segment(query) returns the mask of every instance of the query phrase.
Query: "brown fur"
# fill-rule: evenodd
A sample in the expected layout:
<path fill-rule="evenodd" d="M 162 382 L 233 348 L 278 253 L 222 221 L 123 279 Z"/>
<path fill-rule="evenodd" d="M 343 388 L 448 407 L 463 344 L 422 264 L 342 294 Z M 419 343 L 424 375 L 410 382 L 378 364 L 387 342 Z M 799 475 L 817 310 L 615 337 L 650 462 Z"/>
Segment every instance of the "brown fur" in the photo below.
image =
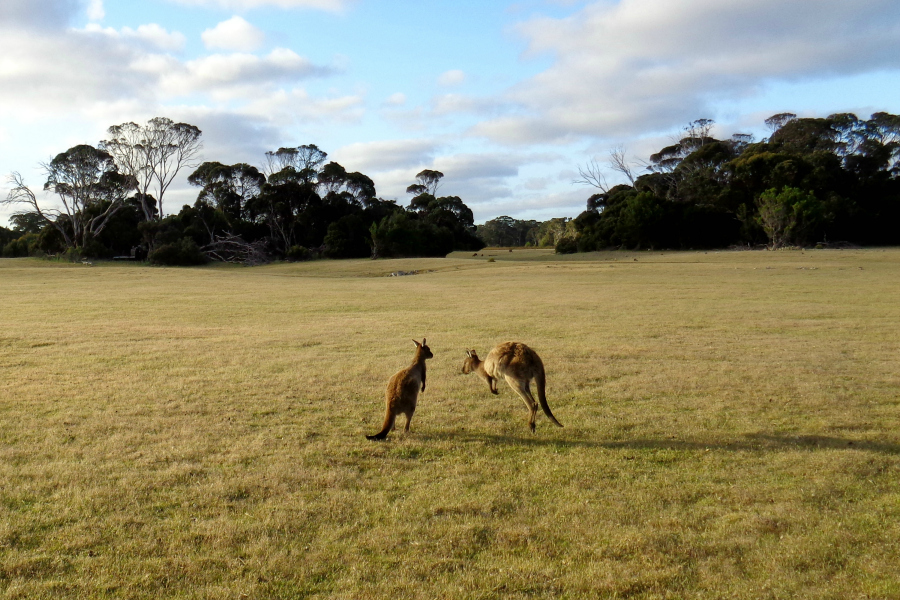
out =
<path fill-rule="evenodd" d="M 529 410 L 529 424 L 531 431 L 535 432 L 535 420 L 538 402 L 547 417 L 559 427 L 563 427 L 553 415 L 546 400 L 545 389 L 545 373 L 542 361 L 535 351 L 524 344 L 516 342 L 504 342 L 492 349 L 485 360 L 481 361 L 474 350 L 467 350 L 467 357 L 463 365 L 463 373 L 475 372 L 488 383 L 491 393 L 498 394 L 497 381 L 502 377 L 522 399 Z M 538 398 L 536 402 L 529 385 L 534 380 Z"/>
<path fill-rule="evenodd" d="M 383 440 L 393 428 L 398 414 L 406 415 L 405 431 L 409 432 L 410 422 L 416 408 L 418 395 L 420 391 L 424 392 L 426 383 L 426 360 L 434 357 L 423 337 L 422 343 L 413 340 L 416 346 L 416 352 L 412 365 L 394 374 L 389 381 L 386 391 L 386 414 L 382 429 L 379 433 L 365 436 L 371 440 Z"/>

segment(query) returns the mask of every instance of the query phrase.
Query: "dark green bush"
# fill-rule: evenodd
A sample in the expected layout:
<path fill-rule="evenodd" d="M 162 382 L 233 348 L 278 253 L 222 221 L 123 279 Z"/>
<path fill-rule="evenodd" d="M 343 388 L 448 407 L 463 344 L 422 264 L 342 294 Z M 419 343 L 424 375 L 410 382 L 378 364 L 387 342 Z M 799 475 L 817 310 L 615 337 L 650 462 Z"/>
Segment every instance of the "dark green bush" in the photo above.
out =
<path fill-rule="evenodd" d="M 288 251 L 286 255 L 287 260 L 296 262 L 309 260 L 313 257 L 311 253 L 305 246 L 293 245 Z"/>
<path fill-rule="evenodd" d="M 578 244 L 574 238 L 568 237 L 560 240 L 557 244 L 555 249 L 557 254 L 572 254 L 578 252 Z"/>
<path fill-rule="evenodd" d="M 371 236 L 369 230 L 369 226 L 358 213 L 342 217 L 328 226 L 327 233 L 324 239 L 325 255 L 330 258 L 364 258 L 372 255 L 371 243 Z"/>
<path fill-rule="evenodd" d="M 149 260 L 152 264 L 170 266 L 188 266 L 204 264 L 209 261 L 208 257 L 203 253 L 192 238 L 183 236 L 180 240 L 160 246 L 150 253 Z"/>
<path fill-rule="evenodd" d="M 7 258 L 26 257 L 33 255 L 38 251 L 37 243 L 38 239 L 38 234 L 32 233 L 27 233 L 3 246 L 0 255 Z"/>

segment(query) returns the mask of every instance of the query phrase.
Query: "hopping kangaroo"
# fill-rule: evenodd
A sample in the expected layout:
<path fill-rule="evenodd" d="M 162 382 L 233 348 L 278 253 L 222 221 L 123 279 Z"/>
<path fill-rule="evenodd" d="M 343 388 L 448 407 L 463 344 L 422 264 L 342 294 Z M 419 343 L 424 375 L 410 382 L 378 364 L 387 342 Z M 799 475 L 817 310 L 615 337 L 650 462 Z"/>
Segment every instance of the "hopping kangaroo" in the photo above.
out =
<path fill-rule="evenodd" d="M 505 342 L 492 349 L 485 360 L 481 361 L 474 350 L 466 350 L 467 356 L 463 365 L 463 373 L 475 372 L 487 382 L 491 393 L 498 394 L 497 381 L 502 376 L 509 385 L 522 399 L 530 411 L 529 424 L 531 431 L 535 432 L 535 421 L 538 401 L 545 415 L 558 427 L 564 427 L 553 415 L 546 400 L 545 391 L 545 373 L 543 364 L 537 353 L 524 344 L 516 342 Z M 530 381 L 534 379 L 538 398 L 536 403 L 530 388 Z"/>
<path fill-rule="evenodd" d="M 422 343 L 413 340 L 416 346 L 416 353 L 412 364 L 408 367 L 399 371 L 391 377 L 386 390 L 386 414 L 382 429 L 379 433 L 365 436 L 370 440 L 383 440 L 393 428 L 398 414 L 406 414 L 406 420 L 405 431 L 409 431 L 410 422 L 416 407 L 419 392 L 425 390 L 426 380 L 426 360 L 434 357 L 423 337 Z"/>

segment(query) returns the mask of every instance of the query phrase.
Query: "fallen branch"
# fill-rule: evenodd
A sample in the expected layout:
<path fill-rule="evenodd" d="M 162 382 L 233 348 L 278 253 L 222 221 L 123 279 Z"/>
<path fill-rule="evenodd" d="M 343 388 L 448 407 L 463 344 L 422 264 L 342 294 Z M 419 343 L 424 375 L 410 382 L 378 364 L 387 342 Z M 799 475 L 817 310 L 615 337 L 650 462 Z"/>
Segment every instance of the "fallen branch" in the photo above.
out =
<path fill-rule="evenodd" d="M 200 249 L 212 260 L 251 266 L 255 266 L 271 262 L 271 258 L 266 251 L 266 240 L 258 240 L 251 243 L 236 235 L 215 236 L 215 241 Z"/>

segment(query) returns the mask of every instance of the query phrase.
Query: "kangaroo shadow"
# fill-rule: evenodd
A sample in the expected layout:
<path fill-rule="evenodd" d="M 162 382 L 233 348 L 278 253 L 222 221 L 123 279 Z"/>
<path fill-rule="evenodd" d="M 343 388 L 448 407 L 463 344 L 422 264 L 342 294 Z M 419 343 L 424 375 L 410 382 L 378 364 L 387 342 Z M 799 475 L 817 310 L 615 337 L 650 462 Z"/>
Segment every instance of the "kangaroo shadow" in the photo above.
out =
<path fill-rule="evenodd" d="M 598 440 L 581 438 L 575 439 L 566 439 L 562 437 L 540 437 L 540 431 L 536 434 L 497 434 L 455 429 L 455 430 L 420 433 L 419 437 L 424 441 L 461 441 L 469 444 L 502 445 L 537 448 L 542 447 L 561 449 L 565 448 L 610 449 L 701 451 L 711 450 L 734 452 L 780 452 L 790 450 L 853 450 L 900 456 L 900 444 L 875 440 L 853 440 L 839 437 L 816 435 L 793 435 L 758 432 L 724 440 L 709 440 L 669 438 L 641 438 L 622 440 Z M 579 431 L 578 436 L 585 436 L 585 431 Z"/>

